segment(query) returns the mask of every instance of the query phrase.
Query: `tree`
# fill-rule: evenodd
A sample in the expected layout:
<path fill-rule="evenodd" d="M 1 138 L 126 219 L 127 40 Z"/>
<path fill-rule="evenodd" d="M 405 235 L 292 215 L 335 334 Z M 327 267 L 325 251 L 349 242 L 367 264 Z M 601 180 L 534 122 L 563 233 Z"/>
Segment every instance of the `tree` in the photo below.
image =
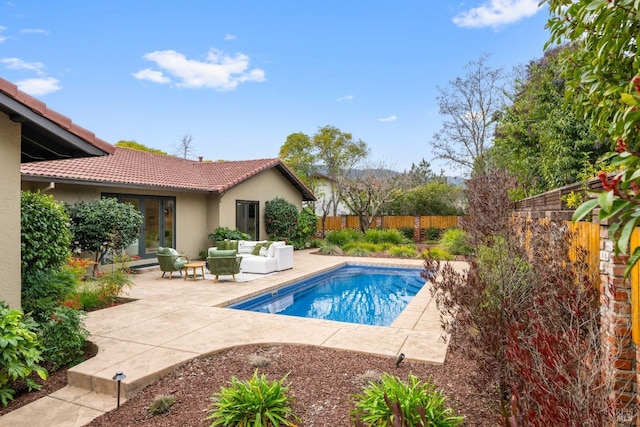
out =
<path fill-rule="evenodd" d="M 320 191 L 323 191 L 320 207 L 322 214 L 322 222 L 324 228 L 324 219 L 331 213 L 336 216 L 341 197 L 338 182 L 344 171 L 348 171 L 367 157 L 369 150 L 365 142 L 361 140 L 354 140 L 351 133 L 342 132 L 338 128 L 328 125 L 321 128 L 310 139 L 305 133 L 296 133 L 289 135 L 280 150 L 280 157 L 286 165 L 292 169 L 318 196 Z M 320 190 L 319 180 L 325 181 L 328 185 L 327 192 Z"/>
<path fill-rule="evenodd" d="M 440 95 L 437 97 L 440 114 L 448 118 L 443 123 L 442 128 L 434 134 L 431 142 L 436 158 L 445 160 L 453 167 L 470 173 L 475 168 L 483 171 L 487 152 L 490 147 L 496 115 L 502 109 L 505 102 L 504 95 L 507 75 L 502 68 L 492 69 L 487 66 L 488 55 L 484 54 L 476 61 L 469 62 L 465 68 L 468 72 L 464 78 L 459 77 L 449 83 L 449 88 L 436 87 Z"/>
<path fill-rule="evenodd" d="M 373 167 L 366 167 L 362 170 L 357 170 L 342 174 L 338 181 L 339 189 L 343 202 L 359 220 L 360 229 L 364 233 L 371 225 L 375 216 L 383 212 L 386 207 L 397 198 L 408 188 L 408 175 L 400 174 L 385 168 L 382 163 Z"/>
<path fill-rule="evenodd" d="M 637 39 L 637 29 L 640 24 L 640 7 L 637 2 L 624 1 L 620 2 L 579 0 L 570 3 L 565 0 L 547 0 L 551 14 L 548 25 L 551 32 L 550 43 L 574 42 L 577 48 L 563 61 L 564 74 L 567 79 L 567 98 L 577 105 L 584 118 L 591 121 L 592 127 L 604 141 L 610 141 L 612 151 L 604 158 L 620 169 L 612 179 L 604 172 L 599 175 L 604 190 L 597 197 L 586 202 L 575 211 L 574 220 L 580 220 L 590 213 L 594 207 L 599 207 L 599 220 L 611 220 L 610 234 L 616 241 L 615 249 L 617 253 L 627 254 L 631 233 L 640 222 L 640 194 L 638 190 L 640 170 L 640 49 Z M 640 246 L 633 251 L 627 266 L 626 275 L 640 258 Z"/>
<path fill-rule="evenodd" d="M 87 203 L 82 201 L 67 206 L 71 221 L 70 229 L 73 235 L 72 244 L 75 250 L 94 253 L 96 264 L 93 271 L 95 271 L 108 252 L 115 253 L 122 251 L 139 237 L 143 221 L 143 215 L 133 206 L 126 203 L 121 203 L 115 198 L 102 198 Z"/>
<path fill-rule="evenodd" d="M 584 121 L 577 113 L 572 103 L 564 103 L 565 81 L 561 74 L 560 62 L 563 54 L 570 54 L 572 48 L 568 45 L 552 49 L 547 49 L 543 58 L 529 63 L 522 78 L 516 81 L 516 92 L 512 104 L 503 110 L 498 120 L 494 144 L 490 151 L 491 158 L 499 166 L 508 169 L 518 180 L 517 198 L 527 197 L 576 182 L 588 170 L 592 169 L 598 158 L 606 149 L 591 130 L 590 123 Z"/>
<path fill-rule="evenodd" d="M 421 215 L 430 216 L 459 215 L 463 213 L 464 200 L 462 188 L 447 182 L 443 179 L 438 179 L 422 185 L 411 188 L 401 193 L 397 199 L 390 203 L 389 208 L 389 212 L 394 215 Z"/>
<path fill-rule="evenodd" d="M 186 159 L 193 157 L 194 153 L 194 148 L 192 143 L 193 139 L 192 135 L 184 134 L 179 143 L 175 146 L 176 156 Z"/>
<path fill-rule="evenodd" d="M 437 178 L 436 174 L 431 170 L 431 165 L 424 158 L 417 164 L 412 163 L 409 171 L 404 172 L 409 175 L 409 184 L 413 187 L 417 187 L 426 184 L 431 181 Z"/>
<path fill-rule="evenodd" d="M 133 140 L 128 141 L 126 140 L 120 140 L 115 145 L 119 147 L 125 148 L 157 154 L 164 155 L 168 155 L 167 153 L 161 150 L 148 147 L 144 145 Z"/>
<path fill-rule="evenodd" d="M 337 216 L 338 203 L 341 201 L 342 197 L 338 183 L 344 172 L 348 171 L 367 157 L 369 150 L 365 142 L 361 140 L 354 140 L 352 134 L 340 131 L 338 128 L 331 126 L 324 126 L 314 135 L 312 140 L 314 147 L 317 151 L 317 158 L 320 163 L 324 165 L 330 188 L 328 198 L 330 201 L 328 208 L 332 210 L 334 216 Z"/>
<path fill-rule="evenodd" d="M 279 158 L 302 180 L 305 185 L 315 193 L 318 191 L 317 160 L 312 143 L 311 138 L 307 135 L 301 132 L 289 134 L 286 140 L 281 147 L 279 153 Z"/>

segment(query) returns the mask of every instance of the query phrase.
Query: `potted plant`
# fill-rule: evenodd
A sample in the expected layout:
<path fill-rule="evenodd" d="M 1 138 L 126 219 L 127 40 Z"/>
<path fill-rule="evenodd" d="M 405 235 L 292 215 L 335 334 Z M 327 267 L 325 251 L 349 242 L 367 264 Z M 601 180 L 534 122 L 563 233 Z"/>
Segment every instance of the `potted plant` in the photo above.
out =
<path fill-rule="evenodd" d="M 236 229 L 232 230 L 228 227 L 217 227 L 213 232 L 208 235 L 208 238 L 213 241 L 213 245 L 216 246 L 216 242 L 227 240 L 251 240 L 251 236 Z"/>

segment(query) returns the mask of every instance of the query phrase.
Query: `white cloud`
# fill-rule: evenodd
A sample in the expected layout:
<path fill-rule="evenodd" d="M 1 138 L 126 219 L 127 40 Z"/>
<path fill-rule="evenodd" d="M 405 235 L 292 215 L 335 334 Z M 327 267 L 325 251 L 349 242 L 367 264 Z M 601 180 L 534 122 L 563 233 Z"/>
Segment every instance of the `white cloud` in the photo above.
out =
<path fill-rule="evenodd" d="M 347 96 L 343 96 L 337 99 L 337 102 L 349 102 L 353 101 L 354 97 L 353 95 L 345 95 Z"/>
<path fill-rule="evenodd" d="M 17 70 L 21 69 L 28 70 L 32 71 L 39 75 L 44 75 L 44 64 L 40 62 L 27 62 L 22 60 L 18 58 L 13 57 L 11 58 L 4 58 L 0 59 L 0 62 L 4 64 L 7 69 L 12 69 Z"/>
<path fill-rule="evenodd" d="M 151 81 L 150 76 L 156 78 L 160 76 L 169 79 L 164 73 L 172 77 L 176 86 L 188 88 L 212 88 L 220 90 L 232 90 L 240 83 L 251 81 L 261 82 L 265 80 L 264 70 L 258 69 L 249 70 L 249 57 L 241 53 L 231 56 L 225 54 L 221 51 L 216 49 L 210 49 L 204 62 L 188 59 L 182 54 L 173 50 L 157 51 L 145 54 L 143 58 L 155 62 L 164 72 L 147 69 L 133 75 L 140 74 L 144 78 Z M 163 80 L 161 84 L 167 82 Z"/>
<path fill-rule="evenodd" d="M 0 43 L 2 43 L 7 40 L 7 37 L 0 35 Z M 2 32 L 6 30 L 7 28 L 8 27 L 0 26 L 0 32 Z"/>
<path fill-rule="evenodd" d="M 227 34 L 224 36 L 224 40 L 228 40 L 227 41 L 236 39 L 236 36 L 231 34 Z"/>
<path fill-rule="evenodd" d="M 62 88 L 60 85 L 60 81 L 52 77 L 48 77 L 44 78 L 39 78 L 27 79 L 15 82 L 19 89 L 33 96 L 39 96 L 58 91 Z"/>
<path fill-rule="evenodd" d="M 538 5 L 540 0 L 489 0 L 480 6 L 461 13 L 453 18 L 453 22 L 460 27 L 478 28 L 485 27 L 491 27 L 495 28 L 519 21 L 521 19 L 535 15 L 542 8 Z"/>
<path fill-rule="evenodd" d="M 162 84 L 166 83 L 170 83 L 170 79 L 164 75 L 161 71 L 157 71 L 147 68 L 148 69 L 141 70 L 137 72 L 132 74 L 136 79 L 143 80 L 147 80 L 156 83 Z"/>
<path fill-rule="evenodd" d="M 20 33 L 29 34 L 39 34 L 48 35 L 49 33 L 49 31 L 44 29 L 35 29 L 26 28 L 28 29 L 24 29 L 20 30 Z"/>
<path fill-rule="evenodd" d="M 397 116 L 396 115 L 392 115 L 384 118 L 379 118 L 378 121 L 381 122 L 391 122 L 397 120 Z"/>

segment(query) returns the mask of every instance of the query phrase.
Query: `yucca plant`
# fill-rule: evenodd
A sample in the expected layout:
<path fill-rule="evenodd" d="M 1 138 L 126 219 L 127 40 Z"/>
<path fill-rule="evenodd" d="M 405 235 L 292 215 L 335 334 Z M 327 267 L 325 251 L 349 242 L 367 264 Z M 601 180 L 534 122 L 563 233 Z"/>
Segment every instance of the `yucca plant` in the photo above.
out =
<path fill-rule="evenodd" d="M 354 422 L 357 426 L 400 426 L 404 427 L 415 426 L 453 427 L 461 425 L 464 417 L 456 416 L 453 410 L 445 406 L 446 397 L 429 382 L 422 382 L 415 376 L 410 374 L 407 383 L 392 375 L 385 373 L 382 377 L 380 382 L 370 382 L 364 389 L 362 394 L 355 395 L 356 400 L 352 415 Z"/>
<path fill-rule="evenodd" d="M 270 427 L 289 426 L 297 425 L 291 420 L 299 421 L 298 417 L 294 414 L 291 405 L 294 399 L 287 395 L 290 386 L 284 384 L 287 375 L 280 380 L 268 381 L 263 373 L 259 377 L 257 368 L 251 379 L 244 382 L 232 376 L 230 387 L 224 387 L 211 398 L 213 402 L 209 414 L 204 420 L 213 420 L 210 426 Z"/>

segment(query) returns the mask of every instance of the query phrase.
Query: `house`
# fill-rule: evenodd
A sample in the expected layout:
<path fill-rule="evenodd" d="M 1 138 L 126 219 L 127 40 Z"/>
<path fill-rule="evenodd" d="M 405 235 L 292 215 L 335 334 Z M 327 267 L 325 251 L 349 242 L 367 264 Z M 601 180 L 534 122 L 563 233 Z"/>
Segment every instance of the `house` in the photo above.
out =
<path fill-rule="evenodd" d="M 112 156 L 97 158 L 72 159 L 21 164 L 22 190 L 48 192 L 58 200 L 70 203 L 94 200 L 101 197 L 115 197 L 124 202 L 131 203 L 143 213 L 144 225 L 139 240 L 128 248 L 129 255 L 138 255 L 141 259 L 134 264 L 156 263 L 156 249 L 161 246 L 174 247 L 192 259 L 212 244 L 207 235 L 219 226 L 237 228 L 257 239 L 266 239 L 263 215 L 266 202 L 281 196 L 301 209 L 303 201 L 315 201 L 315 195 L 278 158 L 240 161 L 203 162 L 117 147 Z"/>
<path fill-rule="evenodd" d="M 3 184 L 0 190 L 0 218 L 2 218 L 2 228 L 0 232 L 0 299 L 13 308 L 20 308 L 21 304 L 20 219 L 20 165 L 45 160 L 93 156 L 104 156 L 114 152 L 115 147 L 98 138 L 91 132 L 75 124 L 68 118 L 50 109 L 42 102 L 17 89 L 15 85 L 0 78 L 0 180 Z"/>

